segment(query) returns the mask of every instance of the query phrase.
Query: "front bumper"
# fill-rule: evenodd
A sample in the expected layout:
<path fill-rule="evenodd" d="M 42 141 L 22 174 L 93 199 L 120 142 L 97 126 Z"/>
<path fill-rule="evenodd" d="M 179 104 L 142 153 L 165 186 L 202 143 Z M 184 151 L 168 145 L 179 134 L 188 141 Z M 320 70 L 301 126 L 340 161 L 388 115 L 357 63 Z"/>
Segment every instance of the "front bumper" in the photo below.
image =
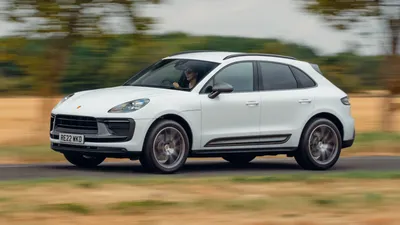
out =
<path fill-rule="evenodd" d="M 152 122 L 152 119 L 145 119 L 135 120 L 131 118 L 99 118 L 82 116 L 56 115 L 53 114 L 51 118 L 50 135 L 51 148 L 56 151 L 61 152 L 67 152 L 95 153 L 122 156 L 131 154 L 141 152 L 145 135 Z M 62 143 L 59 139 L 59 133 L 78 134 L 84 135 L 84 143 L 80 144 L 68 144 Z M 72 123 L 68 122 L 70 117 L 73 117 L 75 120 L 84 121 L 84 124 Z M 64 118 L 64 121 L 60 123 L 60 118 Z"/>
<path fill-rule="evenodd" d="M 140 152 L 131 152 L 124 148 L 114 147 L 104 147 L 84 146 L 70 145 L 54 143 L 51 143 L 51 149 L 52 149 L 57 152 L 64 153 L 78 153 L 91 156 L 103 156 L 113 158 L 125 158 L 136 159 L 140 156 Z"/>

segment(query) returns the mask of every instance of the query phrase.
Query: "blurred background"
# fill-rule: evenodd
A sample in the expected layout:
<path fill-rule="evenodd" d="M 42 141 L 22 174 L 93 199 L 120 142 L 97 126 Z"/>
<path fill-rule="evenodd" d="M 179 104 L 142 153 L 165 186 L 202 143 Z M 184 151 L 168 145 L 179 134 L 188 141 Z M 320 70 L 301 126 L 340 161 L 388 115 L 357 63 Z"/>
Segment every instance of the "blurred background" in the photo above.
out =
<path fill-rule="evenodd" d="M 0 0 L 0 224 L 15 225 L 24 224 L 85 224 L 146 224 L 202 224 L 303 225 L 338 224 L 399 225 L 400 180 L 399 165 L 400 139 L 400 0 L 180 0 Z M 325 173 L 289 173 L 298 170 L 294 162 L 276 157 L 273 162 L 263 161 L 238 169 L 222 161 L 193 163 L 186 168 L 182 177 L 144 179 L 139 165 L 127 163 L 102 165 L 100 169 L 78 170 L 68 164 L 35 164 L 39 162 L 66 162 L 62 155 L 51 150 L 49 144 L 50 111 L 62 97 L 72 92 L 120 85 L 144 67 L 168 55 L 185 50 L 218 50 L 283 54 L 318 64 L 326 77 L 349 94 L 356 125 L 357 136 L 354 145 L 342 152 L 343 156 L 374 156 L 341 159 L 338 170 Z M 252 171 L 261 173 L 262 177 L 251 177 Z M 78 176 L 69 180 L 60 178 L 67 175 Z M 8 178 L 22 180 L 7 183 Z"/>
<path fill-rule="evenodd" d="M 48 145 L 48 128 L 50 111 L 63 96 L 76 91 L 120 85 L 144 67 L 169 54 L 187 50 L 221 50 L 283 54 L 318 64 L 326 77 L 350 95 L 358 133 L 377 133 L 400 132 L 400 60 L 399 56 L 400 4 L 399 0 L 351 1 L 317 0 L 202 0 L 57 0 L 1 0 L 0 7 L 0 146 Z"/>

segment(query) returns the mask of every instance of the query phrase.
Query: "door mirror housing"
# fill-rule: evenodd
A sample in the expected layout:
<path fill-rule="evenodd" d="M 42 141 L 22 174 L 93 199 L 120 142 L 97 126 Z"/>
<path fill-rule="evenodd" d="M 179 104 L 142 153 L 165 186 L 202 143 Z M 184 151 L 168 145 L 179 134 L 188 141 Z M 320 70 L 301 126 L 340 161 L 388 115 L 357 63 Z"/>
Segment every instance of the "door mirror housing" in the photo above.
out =
<path fill-rule="evenodd" d="M 231 93 L 233 90 L 233 88 L 230 84 L 226 83 L 216 83 L 212 88 L 212 92 L 207 96 L 212 99 L 213 99 L 219 95 L 219 94 L 224 93 Z"/>

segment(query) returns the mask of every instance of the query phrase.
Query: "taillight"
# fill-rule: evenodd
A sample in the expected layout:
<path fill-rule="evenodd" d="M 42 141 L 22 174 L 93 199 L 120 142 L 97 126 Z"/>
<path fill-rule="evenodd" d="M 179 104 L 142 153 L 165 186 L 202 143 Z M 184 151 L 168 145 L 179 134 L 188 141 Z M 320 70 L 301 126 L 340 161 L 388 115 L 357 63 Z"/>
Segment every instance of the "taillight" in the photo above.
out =
<path fill-rule="evenodd" d="M 341 98 L 341 102 L 345 105 L 350 105 L 350 101 L 348 96 Z"/>

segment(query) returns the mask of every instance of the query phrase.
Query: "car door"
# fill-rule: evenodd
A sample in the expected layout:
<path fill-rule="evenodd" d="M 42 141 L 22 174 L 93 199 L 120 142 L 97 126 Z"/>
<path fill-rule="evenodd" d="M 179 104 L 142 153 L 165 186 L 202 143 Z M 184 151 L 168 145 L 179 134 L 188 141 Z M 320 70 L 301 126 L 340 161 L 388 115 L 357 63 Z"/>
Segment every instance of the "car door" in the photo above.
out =
<path fill-rule="evenodd" d="M 263 147 L 295 147 L 300 137 L 305 120 L 313 113 L 314 104 L 313 100 L 315 95 L 313 87 L 315 85 L 311 79 L 300 70 L 292 66 L 280 63 L 265 61 L 258 61 L 260 82 L 261 114 L 260 125 L 260 142 Z"/>
<path fill-rule="evenodd" d="M 255 146 L 258 141 L 260 117 L 260 94 L 256 91 L 255 72 L 255 63 L 251 61 L 237 62 L 229 65 L 223 68 L 214 75 L 205 85 L 200 93 L 202 118 L 201 125 L 202 123 L 201 142 L 204 149 L 219 149 L 250 148 Z M 222 93 L 214 98 L 209 98 L 207 89 L 218 83 L 229 83 L 233 88 L 232 93 Z"/>

